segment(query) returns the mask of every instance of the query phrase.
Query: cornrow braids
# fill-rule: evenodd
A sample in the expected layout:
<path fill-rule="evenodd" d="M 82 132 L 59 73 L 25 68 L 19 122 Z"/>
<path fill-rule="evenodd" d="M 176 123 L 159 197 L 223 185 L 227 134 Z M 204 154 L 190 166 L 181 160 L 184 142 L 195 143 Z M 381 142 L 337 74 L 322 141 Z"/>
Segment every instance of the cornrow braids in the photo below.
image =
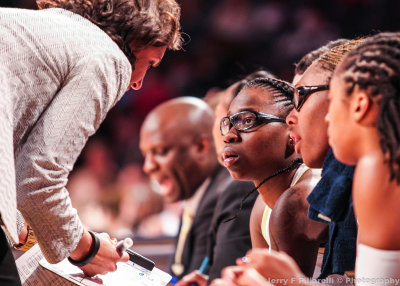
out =
<path fill-rule="evenodd" d="M 269 72 L 265 70 L 258 70 L 249 74 L 244 78 L 235 82 L 230 86 L 226 89 L 221 91 L 216 88 L 213 88 L 209 90 L 204 98 L 204 99 L 210 106 L 214 111 L 219 102 L 220 101 L 225 97 L 225 93 L 228 89 L 232 87 L 231 93 L 228 95 L 232 97 L 229 99 L 229 103 L 235 98 L 243 87 L 247 82 L 256 78 L 265 77 L 269 77 L 274 78 L 275 76 Z"/>
<path fill-rule="evenodd" d="M 257 78 L 275 78 L 275 76 L 271 73 L 265 70 L 259 70 L 254 72 L 253 72 L 245 77 L 245 78 L 239 81 L 235 89 L 233 90 L 232 95 L 232 99 L 236 97 L 240 91 L 248 82 Z"/>
<path fill-rule="evenodd" d="M 345 43 L 349 41 L 348 39 L 336 39 L 338 40 L 328 42 L 327 44 L 317 49 L 310 52 L 304 56 L 303 56 L 299 62 L 295 64 L 295 74 L 300 75 L 302 75 L 311 64 L 323 54 L 327 52 L 334 47 L 345 44 Z"/>
<path fill-rule="evenodd" d="M 243 89 L 250 88 L 261 88 L 273 94 L 275 102 L 282 103 L 284 107 L 284 116 L 286 117 L 290 112 L 293 107 L 293 103 L 292 102 L 294 89 L 291 84 L 285 81 L 273 78 L 257 78 L 246 83 Z"/>
<path fill-rule="evenodd" d="M 322 68 L 328 71 L 329 71 L 333 72 L 336 67 L 347 53 L 354 49 L 361 44 L 366 41 L 366 38 L 361 38 L 357 39 L 351 40 L 344 42 L 344 43 L 337 46 L 332 47 L 328 52 L 326 52 L 320 56 L 317 60 L 318 62 L 322 64 Z"/>
<path fill-rule="evenodd" d="M 349 97 L 352 93 L 357 85 L 360 90 L 365 90 L 372 99 L 379 104 L 379 109 L 377 121 L 377 128 L 380 140 L 380 145 L 384 154 L 389 155 L 387 160 L 390 170 L 390 180 L 396 179 L 398 185 L 400 182 L 400 77 L 400 33 L 382 33 L 374 36 L 349 54 L 344 61 L 340 71 L 346 84 L 346 92 Z"/>
<path fill-rule="evenodd" d="M 134 70 L 136 59 L 130 47 L 132 43 L 136 52 L 150 46 L 167 46 L 171 49 L 176 50 L 180 49 L 182 42 L 181 35 L 179 31 L 180 7 L 174 0 L 37 0 L 40 9 L 51 8 L 62 8 L 80 15 L 89 20 L 100 28 L 115 42 L 128 58 Z"/>

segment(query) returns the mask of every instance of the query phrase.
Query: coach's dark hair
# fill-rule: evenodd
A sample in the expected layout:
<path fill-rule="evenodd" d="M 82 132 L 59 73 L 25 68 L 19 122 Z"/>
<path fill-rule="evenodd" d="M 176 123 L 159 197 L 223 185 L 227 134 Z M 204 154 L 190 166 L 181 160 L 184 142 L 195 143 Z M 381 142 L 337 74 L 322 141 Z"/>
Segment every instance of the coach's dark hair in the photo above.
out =
<path fill-rule="evenodd" d="M 351 95 L 356 86 L 361 90 L 365 90 L 373 101 L 379 103 L 379 109 L 377 121 L 377 127 L 382 151 L 388 156 L 387 160 L 389 164 L 390 170 L 391 180 L 396 179 L 398 184 L 400 184 L 400 82 L 400 33 L 381 33 L 374 36 L 347 55 L 340 70 L 338 72 L 343 74 L 343 78 L 346 84 L 346 91 L 347 95 Z"/>
<path fill-rule="evenodd" d="M 40 9 L 51 8 L 62 8 L 74 12 L 89 20 L 103 30 L 120 48 L 126 54 L 134 70 L 136 59 L 133 52 L 142 50 L 150 46 L 160 47 L 161 46 L 166 46 L 171 49 L 178 50 L 181 46 L 182 40 L 180 32 L 180 8 L 175 0 L 38 0 L 37 2 Z M 131 51 L 130 44 L 134 44 L 134 51 Z"/>

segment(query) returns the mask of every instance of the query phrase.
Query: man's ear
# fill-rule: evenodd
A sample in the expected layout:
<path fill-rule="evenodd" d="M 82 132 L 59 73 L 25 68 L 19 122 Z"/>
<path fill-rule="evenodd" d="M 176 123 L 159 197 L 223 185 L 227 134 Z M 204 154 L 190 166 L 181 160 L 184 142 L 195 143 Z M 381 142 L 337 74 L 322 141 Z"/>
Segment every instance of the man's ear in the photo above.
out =
<path fill-rule="evenodd" d="M 363 125 L 368 125 L 375 124 L 378 113 L 378 107 L 376 103 L 370 98 L 366 92 L 367 91 L 359 90 L 353 93 L 351 101 L 351 106 L 352 116 L 355 121 L 356 122 Z"/>

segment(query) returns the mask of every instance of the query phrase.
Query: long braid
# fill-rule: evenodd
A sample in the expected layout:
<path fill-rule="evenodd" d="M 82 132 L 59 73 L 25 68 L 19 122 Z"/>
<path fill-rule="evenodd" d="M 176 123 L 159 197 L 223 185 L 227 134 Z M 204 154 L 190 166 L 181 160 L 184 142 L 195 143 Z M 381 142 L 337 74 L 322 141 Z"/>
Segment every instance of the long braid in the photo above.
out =
<path fill-rule="evenodd" d="M 350 53 L 343 65 L 343 78 L 347 85 L 346 91 L 347 95 L 351 94 L 356 86 L 360 89 L 366 91 L 373 100 L 379 104 L 379 109 L 377 123 L 377 128 L 380 139 L 380 145 L 383 153 L 389 155 L 387 160 L 390 170 L 390 180 L 396 179 L 398 184 L 400 184 L 400 33 L 383 33 L 375 36 Z"/>
<path fill-rule="evenodd" d="M 275 102 L 279 103 L 283 103 L 284 114 L 285 118 L 289 113 L 293 107 L 292 101 L 294 89 L 291 84 L 285 81 L 274 78 L 256 78 L 256 79 L 249 81 L 242 89 L 249 88 L 260 88 L 264 89 L 268 92 L 272 93 L 274 98 Z"/>

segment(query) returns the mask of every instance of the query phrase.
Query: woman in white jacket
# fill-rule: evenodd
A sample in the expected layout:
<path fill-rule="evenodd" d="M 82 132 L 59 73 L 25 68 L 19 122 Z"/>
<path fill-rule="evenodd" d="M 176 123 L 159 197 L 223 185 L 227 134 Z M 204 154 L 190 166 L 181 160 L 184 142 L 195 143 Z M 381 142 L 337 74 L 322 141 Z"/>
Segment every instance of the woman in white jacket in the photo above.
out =
<path fill-rule="evenodd" d="M 180 9 L 175 0 L 124 1 L 120 0 L 46 0 L 39 3 L 39 8 L 51 8 L 37 11 L 11 8 L 0 8 L 0 69 L 2 73 L 1 82 L 0 143 L 0 191 L 0 205 L 2 224 L 15 243 L 18 239 L 16 224 L 16 196 L 19 209 L 34 232 L 44 255 L 49 262 L 56 263 L 69 256 L 71 262 L 79 266 L 88 276 L 115 270 L 117 261 L 128 261 L 128 255 L 118 253 L 110 240 L 85 230 L 70 200 L 66 186 L 68 175 L 87 140 L 98 128 L 108 112 L 130 86 L 134 89 L 140 89 L 146 70 L 159 64 L 167 48 L 178 49 L 181 43 L 179 28 Z M 0 262 L 0 268 L 6 271 L 8 267 L 3 267 Z"/>

